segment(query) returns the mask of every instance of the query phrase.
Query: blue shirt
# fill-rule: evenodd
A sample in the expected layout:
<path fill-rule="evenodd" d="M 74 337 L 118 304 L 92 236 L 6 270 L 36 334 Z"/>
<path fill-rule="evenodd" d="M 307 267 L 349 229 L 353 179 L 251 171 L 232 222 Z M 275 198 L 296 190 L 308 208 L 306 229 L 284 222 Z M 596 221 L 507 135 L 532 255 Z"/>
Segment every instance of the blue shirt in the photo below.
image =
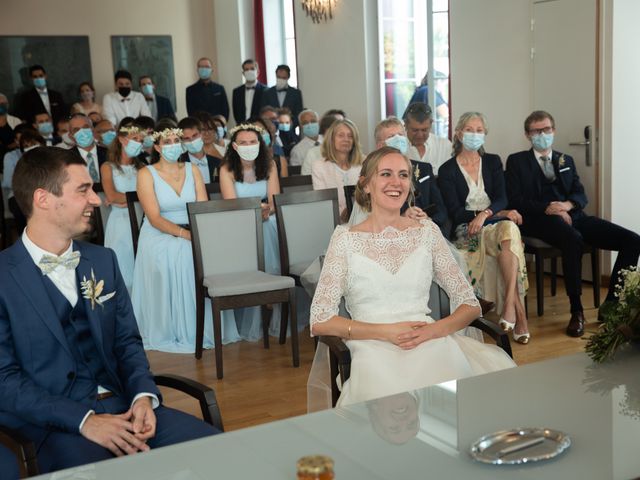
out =
<path fill-rule="evenodd" d="M 17 148 L 13 150 L 6 153 L 4 157 L 3 165 L 4 171 L 3 169 L 2 188 L 8 189 L 7 199 L 13 196 L 12 185 L 12 179 L 15 169 L 17 162 L 21 158 L 22 154 L 21 150 Z"/>

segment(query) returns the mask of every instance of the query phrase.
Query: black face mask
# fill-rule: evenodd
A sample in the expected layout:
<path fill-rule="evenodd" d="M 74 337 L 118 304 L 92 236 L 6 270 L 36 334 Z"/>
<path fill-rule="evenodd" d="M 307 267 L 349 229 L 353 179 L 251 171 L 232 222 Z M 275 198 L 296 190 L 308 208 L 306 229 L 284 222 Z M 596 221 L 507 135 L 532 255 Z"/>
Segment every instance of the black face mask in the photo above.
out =
<path fill-rule="evenodd" d="M 119 87 L 118 90 L 119 94 L 123 97 L 127 97 L 130 93 L 131 92 L 131 88 L 129 87 Z"/>

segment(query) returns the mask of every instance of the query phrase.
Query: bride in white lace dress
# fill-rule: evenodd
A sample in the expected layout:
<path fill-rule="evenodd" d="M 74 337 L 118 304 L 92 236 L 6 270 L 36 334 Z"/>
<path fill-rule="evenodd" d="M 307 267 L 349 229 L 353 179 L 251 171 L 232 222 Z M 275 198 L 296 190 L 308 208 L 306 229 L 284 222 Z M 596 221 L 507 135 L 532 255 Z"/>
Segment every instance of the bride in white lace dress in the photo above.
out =
<path fill-rule="evenodd" d="M 420 222 L 400 216 L 400 209 L 411 190 L 411 166 L 405 158 L 391 147 L 383 147 L 369 155 L 365 161 L 356 191 L 356 199 L 363 208 L 372 212 L 365 221 L 353 227 L 338 226 L 332 237 L 311 308 L 311 335 L 335 335 L 344 339 L 352 354 L 351 377 L 343 386 L 338 405 L 350 404 L 446 381 L 516 366 L 510 357 L 495 345 L 487 345 L 457 333 L 480 314 L 480 307 L 468 282 L 456 263 L 438 227 L 428 219 Z M 451 315 L 436 322 L 429 315 L 429 291 L 433 279 L 449 294 L 452 311 Z M 351 319 L 338 316 L 339 303 L 343 296 Z"/>

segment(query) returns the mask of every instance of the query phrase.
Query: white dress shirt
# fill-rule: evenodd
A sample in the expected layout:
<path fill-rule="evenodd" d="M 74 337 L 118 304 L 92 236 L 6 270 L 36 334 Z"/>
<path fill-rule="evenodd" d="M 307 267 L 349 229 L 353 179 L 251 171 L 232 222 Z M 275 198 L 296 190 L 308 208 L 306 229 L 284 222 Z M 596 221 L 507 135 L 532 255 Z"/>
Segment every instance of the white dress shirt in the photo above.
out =
<path fill-rule="evenodd" d="M 438 137 L 431 132 L 424 145 L 426 149 L 425 154 L 421 157 L 416 147 L 412 145 L 409 147 L 408 158 L 412 160 L 431 164 L 435 175 L 437 175 L 440 166 L 450 158 L 452 157 L 452 143 L 446 138 Z"/>
<path fill-rule="evenodd" d="M 253 101 L 255 94 L 255 88 L 258 82 L 253 82 L 253 85 L 248 82 L 245 85 L 245 120 L 251 118 L 252 107 Z M 253 88 L 247 88 L 251 86 Z"/>
<path fill-rule="evenodd" d="M 104 117 L 117 126 L 121 120 L 127 116 L 135 118 L 139 116 L 151 116 L 151 112 L 147 104 L 145 97 L 139 92 L 131 91 L 127 97 L 123 97 L 117 92 L 106 93 L 103 98 L 103 109 Z"/>
<path fill-rule="evenodd" d="M 280 108 L 281 107 L 285 104 L 284 103 L 287 93 L 287 89 L 282 89 L 284 90 L 277 90 L 277 96 L 279 104 Z"/>
<path fill-rule="evenodd" d="M 158 119 L 158 115 L 157 102 L 155 94 L 153 94 L 151 99 L 145 98 L 148 107 L 150 111 L 150 115 L 156 122 Z"/>
<path fill-rule="evenodd" d="M 51 117 L 52 115 L 51 110 L 50 101 L 47 88 L 45 87 L 41 89 L 36 87 L 36 91 L 37 91 L 43 103 L 45 108 L 49 114 Z"/>
<path fill-rule="evenodd" d="M 321 151 L 321 145 L 317 145 L 310 148 L 305 156 L 301 169 L 301 175 L 310 175 L 312 172 L 313 164 L 323 159 Z"/>
<path fill-rule="evenodd" d="M 290 161 L 289 164 L 294 166 L 297 165 L 302 165 L 307 154 L 309 150 L 315 146 L 319 146 L 322 141 L 322 137 L 320 134 L 317 141 L 309 137 L 305 136 L 295 145 L 291 151 Z"/>

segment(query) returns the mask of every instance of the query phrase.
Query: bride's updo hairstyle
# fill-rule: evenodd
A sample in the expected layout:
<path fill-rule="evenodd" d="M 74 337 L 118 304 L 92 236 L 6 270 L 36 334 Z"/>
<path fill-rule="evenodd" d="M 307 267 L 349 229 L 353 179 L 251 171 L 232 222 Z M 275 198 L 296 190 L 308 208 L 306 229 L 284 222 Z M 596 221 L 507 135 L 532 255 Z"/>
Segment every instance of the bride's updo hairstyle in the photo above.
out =
<path fill-rule="evenodd" d="M 355 201 L 367 212 L 371 212 L 371 201 L 370 194 L 365 192 L 365 188 L 371 181 L 377 173 L 380 161 L 386 156 L 390 154 L 396 154 L 401 155 L 397 149 L 389 146 L 384 146 L 370 153 L 365 159 L 362 165 L 360 176 L 355 189 Z M 412 207 L 414 202 L 414 188 L 413 181 L 410 181 L 410 187 L 407 202 Z M 407 157 L 402 155 L 406 162 L 410 176 L 414 175 L 411 162 Z"/>

